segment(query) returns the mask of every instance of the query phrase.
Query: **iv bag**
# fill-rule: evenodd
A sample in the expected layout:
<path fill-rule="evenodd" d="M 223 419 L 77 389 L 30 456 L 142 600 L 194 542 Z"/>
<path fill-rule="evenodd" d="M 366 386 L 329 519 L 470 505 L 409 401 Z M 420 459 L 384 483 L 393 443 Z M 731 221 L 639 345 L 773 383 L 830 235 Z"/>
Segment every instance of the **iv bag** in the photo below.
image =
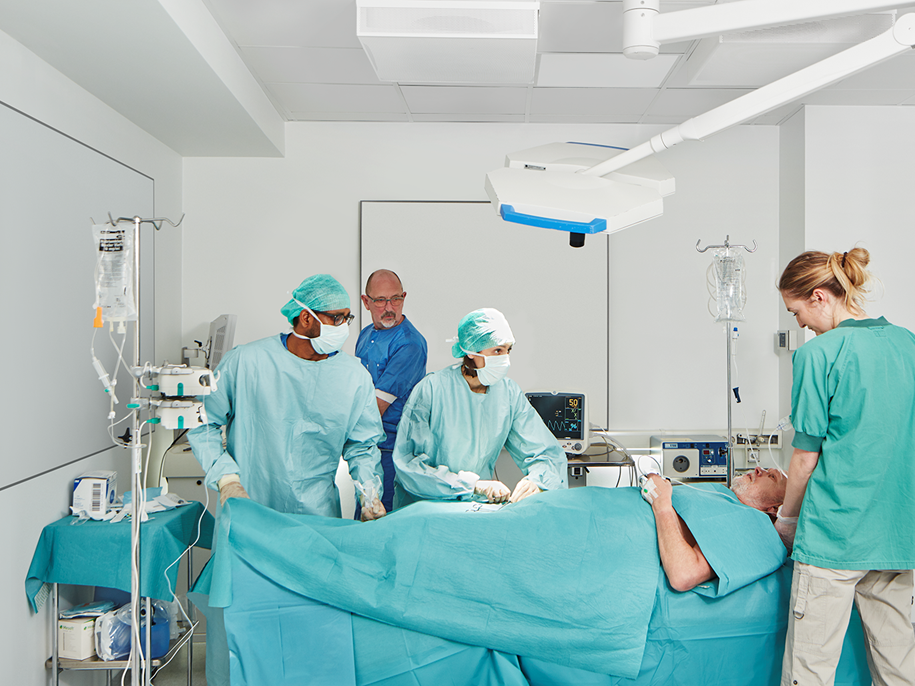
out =
<path fill-rule="evenodd" d="M 134 321 L 137 317 L 137 310 L 133 290 L 133 268 L 134 252 L 132 228 L 126 230 L 108 223 L 101 225 L 93 225 L 93 238 L 98 252 L 95 278 L 96 284 L 96 300 L 95 307 L 101 307 L 104 318 L 108 320 Z"/>
<path fill-rule="evenodd" d="M 714 268 L 716 289 L 717 311 L 716 322 L 731 321 L 745 321 L 742 309 L 746 301 L 744 260 L 740 254 L 729 249 L 715 251 L 714 260 Z"/>

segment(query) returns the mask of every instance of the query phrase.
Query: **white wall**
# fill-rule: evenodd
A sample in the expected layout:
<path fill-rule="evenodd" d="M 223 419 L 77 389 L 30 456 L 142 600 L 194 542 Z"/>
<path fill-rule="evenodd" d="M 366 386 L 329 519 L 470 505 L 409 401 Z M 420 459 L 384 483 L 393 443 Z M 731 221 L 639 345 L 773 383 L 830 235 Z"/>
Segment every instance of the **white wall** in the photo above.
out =
<path fill-rule="evenodd" d="M 62 76 L 4 33 L 0 32 L 0 102 L 155 179 L 155 213 L 176 218 L 181 212 L 181 169 L 179 156 Z M 35 616 L 29 610 L 24 591 L 25 576 L 42 527 L 67 513 L 72 479 L 86 470 L 117 469 L 121 485 L 129 480 L 128 462 L 122 450 L 113 448 L 94 456 L 69 455 L 75 463 L 0 490 L 0 521 L 6 522 L 1 539 L 5 562 L 0 568 L 0 587 L 6 615 L 0 634 L 4 664 L 4 682 L 29 686 L 49 683 L 50 675 L 43 664 L 49 656 L 53 626 L 48 604 Z M 177 233 L 156 237 L 157 286 L 156 347 L 164 357 L 179 342 L 181 238 Z M 32 409 L 47 416 L 48 434 L 33 437 L 35 441 L 52 441 L 66 463 L 67 439 L 54 433 L 54 416 L 67 411 L 67 403 L 59 402 L 69 393 L 88 392 L 88 389 L 66 389 L 67 370 L 55 369 L 50 359 L 47 368 L 36 370 L 36 383 L 46 384 L 48 405 Z M 25 347 L 34 336 L 58 336 L 61 345 L 73 345 L 74 332 L 54 330 L 54 308 L 86 310 L 88 323 L 92 309 L 68 283 L 58 283 L 55 302 L 40 304 L 47 309 L 45 330 L 20 331 L 15 326 L 15 313 L 5 312 L 6 335 L 13 333 Z M 62 684 L 104 684 L 103 673 L 63 673 Z M 34 197 L 7 198 L 3 201 L 30 204 L 40 215 L 39 188 Z M 28 454 L 3 454 L 3 462 L 29 460 Z M 8 435 L 17 430 L 4 415 L 3 432 Z M 0 164 L 15 166 L 17 161 L 5 155 Z M 68 592 L 68 600 L 81 600 L 79 591 Z M 4 232 L 22 228 L 3 226 Z M 36 306 L 26 298 L 22 306 Z M 71 169 L 75 177 L 83 170 Z M 85 225 L 88 237 L 88 216 Z"/>
<path fill-rule="evenodd" d="M 870 251 L 872 260 L 869 268 L 883 283 L 885 295 L 877 290 L 873 304 L 866 308 L 870 316 L 885 316 L 893 323 L 915 330 L 915 308 L 911 256 L 915 250 L 915 211 L 912 163 L 915 158 L 915 107 L 809 107 L 806 113 L 806 249 L 846 251 L 858 243 Z"/>
<path fill-rule="evenodd" d="M 556 140 L 578 140 L 629 146 L 657 132 L 659 128 L 615 125 L 600 126 L 310 123 L 288 125 L 285 159 L 185 159 L 185 194 L 189 228 L 185 236 L 186 265 L 208 260 L 216 269 L 186 269 L 183 307 L 185 339 L 200 338 L 208 321 L 222 312 L 239 313 L 237 342 L 249 341 L 281 330 L 284 323 L 277 311 L 301 279 L 320 270 L 335 274 L 355 298 L 359 291 L 359 200 L 485 200 L 484 173 L 501 165 L 506 152 Z M 656 428 L 725 427 L 725 334 L 707 312 L 706 271 L 711 254 L 698 255 L 695 242 L 721 243 L 729 233 L 733 242 L 760 244 L 758 253 L 746 256 L 750 276 L 747 331 L 740 341 L 742 383 L 746 389 L 747 422 L 756 423 L 764 406 L 775 414 L 777 359 L 771 346 L 776 307 L 773 283 L 777 265 L 777 128 L 743 126 L 702 143 L 687 143 L 660 156 L 677 178 L 679 193 L 668 199 L 665 217 L 611 237 L 611 363 L 611 425 L 617 428 Z M 564 355 L 574 355 L 576 337 L 607 335 L 588 327 L 588 303 L 570 299 L 568 311 L 544 313 L 544 337 L 550 341 L 551 364 L 560 364 Z M 461 284 L 409 284 L 412 290 L 434 288 L 443 297 Z M 442 235 L 441 239 L 463 260 L 460 235 Z M 505 260 L 533 258 L 522 243 Z M 556 233 L 556 250 L 569 250 L 566 236 Z"/>
<path fill-rule="evenodd" d="M 845 251 L 858 244 L 870 250 L 872 261 L 869 268 L 882 283 L 866 309 L 870 316 L 885 316 L 890 322 L 915 330 L 915 302 L 912 298 L 913 284 L 911 257 L 915 248 L 915 206 L 912 189 L 912 161 L 915 157 L 915 107 L 808 107 L 803 119 L 793 126 L 803 129 L 804 159 L 803 167 L 804 199 L 804 250 Z M 914 606 L 911 619 L 915 623 Z"/>

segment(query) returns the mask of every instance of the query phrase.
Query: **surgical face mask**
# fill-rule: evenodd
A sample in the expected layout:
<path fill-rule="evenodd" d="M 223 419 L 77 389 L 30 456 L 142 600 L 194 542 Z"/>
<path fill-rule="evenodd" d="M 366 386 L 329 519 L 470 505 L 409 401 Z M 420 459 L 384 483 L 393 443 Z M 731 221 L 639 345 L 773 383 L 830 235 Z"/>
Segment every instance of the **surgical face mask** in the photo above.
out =
<path fill-rule="evenodd" d="M 503 355 L 489 356 L 482 356 L 485 361 L 485 366 L 481 368 L 476 369 L 478 378 L 483 385 L 487 386 L 491 386 L 504 378 L 510 366 L 510 359 L 508 353 Z"/>
<path fill-rule="evenodd" d="M 320 321 L 318 317 L 310 308 L 306 307 L 300 301 L 295 301 L 310 313 L 320 324 L 320 335 L 314 339 L 297 333 L 293 329 L 292 335 L 298 338 L 310 341 L 311 345 L 317 353 L 326 355 L 340 350 L 343 346 L 348 338 L 349 332 L 349 326 L 345 323 L 338 326 L 327 325 Z"/>

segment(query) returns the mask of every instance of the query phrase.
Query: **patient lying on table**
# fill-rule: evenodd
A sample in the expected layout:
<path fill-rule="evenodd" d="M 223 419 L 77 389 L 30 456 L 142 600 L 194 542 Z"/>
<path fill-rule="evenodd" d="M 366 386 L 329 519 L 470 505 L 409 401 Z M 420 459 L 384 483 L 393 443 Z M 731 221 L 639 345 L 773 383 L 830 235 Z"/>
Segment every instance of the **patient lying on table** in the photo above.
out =
<path fill-rule="evenodd" d="M 453 641 L 594 672 L 632 678 L 639 674 L 651 617 L 660 597 L 686 589 L 710 599 L 724 597 L 781 568 L 787 554 L 763 505 L 756 501 L 769 474 L 760 470 L 740 479 L 749 484 L 735 488 L 744 504 L 722 485 L 675 487 L 655 476 L 656 499 L 649 508 L 636 488 L 580 488 L 547 492 L 493 512 L 469 512 L 467 503 L 419 502 L 366 525 L 315 516 L 282 514 L 246 500 L 230 500 L 221 522 L 215 558 L 202 574 L 196 590 L 209 593 L 209 608 L 224 608 L 229 647 L 242 663 L 246 651 L 253 650 L 250 611 L 259 590 L 232 584 L 232 576 L 251 569 L 264 583 L 379 622 Z M 714 604 L 705 601 L 690 613 L 709 612 Z M 278 624 L 274 632 L 289 631 Z M 245 628 L 233 635 L 233 626 Z"/>
<path fill-rule="evenodd" d="M 642 491 L 646 500 L 650 502 L 655 519 L 661 562 L 670 584 L 676 591 L 686 591 L 713 578 L 715 574 L 688 527 L 676 512 L 671 501 L 672 489 L 670 482 L 655 474 L 648 476 L 649 483 Z M 778 469 L 757 469 L 735 479 L 731 488 L 741 502 L 758 510 L 774 515 L 784 500 L 787 479 Z"/>

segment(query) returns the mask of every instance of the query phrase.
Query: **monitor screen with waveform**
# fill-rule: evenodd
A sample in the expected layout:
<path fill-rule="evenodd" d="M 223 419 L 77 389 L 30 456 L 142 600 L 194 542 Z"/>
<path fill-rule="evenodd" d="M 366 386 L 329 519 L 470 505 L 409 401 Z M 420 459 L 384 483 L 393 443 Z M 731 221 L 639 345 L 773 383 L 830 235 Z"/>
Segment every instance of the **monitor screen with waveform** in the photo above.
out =
<path fill-rule="evenodd" d="M 589 439 L 589 431 L 586 412 L 586 399 L 584 394 L 560 392 L 532 392 L 525 395 L 538 413 L 547 427 L 567 452 L 581 453 L 588 447 Z"/>

